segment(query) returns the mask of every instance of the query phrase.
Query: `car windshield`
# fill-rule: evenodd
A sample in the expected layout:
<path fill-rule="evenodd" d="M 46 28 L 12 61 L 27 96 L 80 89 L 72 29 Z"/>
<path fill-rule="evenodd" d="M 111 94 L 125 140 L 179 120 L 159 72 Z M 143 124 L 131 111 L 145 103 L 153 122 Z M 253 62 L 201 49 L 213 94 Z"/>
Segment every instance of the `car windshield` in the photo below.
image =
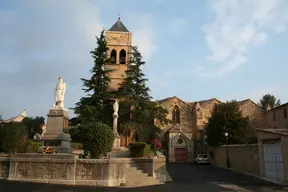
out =
<path fill-rule="evenodd" d="M 202 154 L 204 155 L 199 155 L 199 158 L 207 158 L 207 155 L 206 155 Z"/>

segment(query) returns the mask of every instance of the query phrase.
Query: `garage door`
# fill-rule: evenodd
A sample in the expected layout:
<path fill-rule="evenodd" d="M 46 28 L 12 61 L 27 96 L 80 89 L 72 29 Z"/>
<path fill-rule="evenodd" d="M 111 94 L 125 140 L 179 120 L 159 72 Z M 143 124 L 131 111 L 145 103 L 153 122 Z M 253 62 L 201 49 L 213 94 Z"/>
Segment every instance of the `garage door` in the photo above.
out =
<path fill-rule="evenodd" d="M 284 179 L 284 175 L 283 162 L 281 146 L 280 142 L 276 142 L 278 143 L 267 143 L 263 144 L 264 165 L 264 169 L 266 178 L 279 181 L 283 181 Z"/>
<path fill-rule="evenodd" d="M 180 162 L 187 161 L 187 152 L 186 148 L 176 148 L 175 151 L 175 160 L 176 162 Z"/>

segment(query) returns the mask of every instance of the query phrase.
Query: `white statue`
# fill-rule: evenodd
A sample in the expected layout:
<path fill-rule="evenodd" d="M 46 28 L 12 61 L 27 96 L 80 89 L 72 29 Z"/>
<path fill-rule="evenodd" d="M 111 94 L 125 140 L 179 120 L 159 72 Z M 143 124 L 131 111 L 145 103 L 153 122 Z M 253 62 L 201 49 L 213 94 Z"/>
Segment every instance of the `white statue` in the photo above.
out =
<path fill-rule="evenodd" d="M 66 91 L 66 84 L 61 77 L 60 77 L 58 82 L 54 91 L 55 99 L 53 107 L 56 108 L 64 108 L 64 95 Z"/>
<path fill-rule="evenodd" d="M 46 125 L 44 124 L 43 123 L 41 127 L 42 131 L 42 135 L 44 135 L 45 132 L 46 134 Z"/>
<path fill-rule="evenodd" d="M 27 113 L 26 114 L 26 109 L 24 109 L 20 116 L 26 117 Z"/>
<path fill-rule="evenodd" d="M 113 114 L 118 115 L 119 105 L 117 99 L 115 99 L 115 102 L 113 106 L 114 112 Z"/>

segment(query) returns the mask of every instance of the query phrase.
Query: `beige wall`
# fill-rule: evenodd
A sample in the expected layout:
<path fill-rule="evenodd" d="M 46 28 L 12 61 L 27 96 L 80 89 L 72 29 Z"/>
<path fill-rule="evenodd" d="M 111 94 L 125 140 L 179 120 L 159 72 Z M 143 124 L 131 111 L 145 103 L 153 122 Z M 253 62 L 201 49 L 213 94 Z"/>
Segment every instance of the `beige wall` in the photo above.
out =
<path fill-rule="evenodd" d="M 288 182 L 288 147 L 287 149 L 288 143 L 288 136 L 285 136 L 280 134 L 264 132 L 265 131 L 257 131 L 257 135 L 259 151 L 259 175 L 263 177 L 265 176 L 264 167 L 263 147 L 263 143 L 266 141 L 270 141 L 273 140 L 277 141 L 277 140 L 281 142 L 282 152 L 284 171 L 284 173 L 287 173 L 284 176 L 284 181 L 287 182 Z"/>
<path fill-rule="evenodd" d="M 258 122 L 256 122 L 258 127 L 256 128 L 269 129 L 282 129 L 287 127 L 288 123 L 288 105 L 286 104 L 285 103 L 284 105 L 277 107 L 266 112 L 262 114 L 263 115 L 257 118 Z M 285 107 L 287 112 L 287 116 L 285 119 L 284 115 L 284 111 Z M 275 121 L 273 118 L 273 114 L 275 114 Z"/>
<path fill-rule="evenodd" d="M 257 175 L 259 174 L 259 168 L 258 159 L 259 161 L 258 154 L 258 147 L 257 143 L 252 145 L 228 145 L 228 149 L 229 155 L 230 165 L 231 169 L 235 170 L 235 171 L 248 174 Z M 226 168 L 226 157 L 227 159 L 226 152 L 226 146 L 221 146 L 213 150 L 214 152 L 214 161 L 213 163 L 217 166 L 223 167 Z"/>

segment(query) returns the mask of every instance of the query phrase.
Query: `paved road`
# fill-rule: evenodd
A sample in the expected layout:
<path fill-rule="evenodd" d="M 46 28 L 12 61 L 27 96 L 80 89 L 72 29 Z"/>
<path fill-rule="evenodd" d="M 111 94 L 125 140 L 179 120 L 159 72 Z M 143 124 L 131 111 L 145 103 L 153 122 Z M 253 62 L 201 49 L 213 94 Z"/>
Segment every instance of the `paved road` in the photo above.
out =
<path fill-rule="evenodd" d="M 159 192 L 163 191 L 168 192 L 195 192 L 200 192 L 204 191 L 211 192 L 226 192 L 230 191 L 247 192 L 260 192 L 283 191 L 288 191 L 276 185 L 270 184 L 258 179 L 218 168 L 204 165 L 196 165 L 189 163 L 172 163 L 167 165 L 167 169 L 174 182 L 156 186 L 133 188 L 106 188 L 86 187 L 66 186 L 58 185 L 36 184 L 27 183 L 9 182 L 4 180 L 0 180 L 0 191 L 15 192 L 91 192 L 120 192 L 124 191 L 143 192 Z"/>

